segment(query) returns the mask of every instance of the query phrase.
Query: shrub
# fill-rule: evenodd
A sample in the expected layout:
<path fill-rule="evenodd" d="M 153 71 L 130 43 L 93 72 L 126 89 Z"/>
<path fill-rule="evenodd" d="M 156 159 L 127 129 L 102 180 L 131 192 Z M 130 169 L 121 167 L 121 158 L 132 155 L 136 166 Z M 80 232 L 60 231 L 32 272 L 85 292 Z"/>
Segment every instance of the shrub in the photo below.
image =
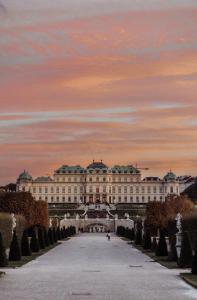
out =
<path fill-rule="evenodd" d="M 156 251 L 156 256 L 168 256 L 167 246 L 165 236 L 163 231 L 160 231 L 160 236 Z"/>
<path fill-rule="evenodd" d="M 50 244 L 47 231 L 46 228 L 43 228 L 43 232 L 45 245 L 47 248 Z"/>
<path fill-rule="evenodd" d="M 43 201 L 39 200 L 39 201 L 34 200 L 31 194 L 26 192 L 18 192 L 14 193 L 1 193 L 0 196 L 0 212 L 14 213 L 14 214 L 18 215 L 22 215 L 26 218 L 29 227 L 32 226 L 38 225 L 47 227 L 48 225 L 48 210 L 47 203 Z"/>
<path fill-rule="evenodd" d="M 151 239 L 150 230 L 146 230 L 144 237 L 144 243 L 143 248 L 147 250 L 150 249 L 151 249 L 152 243 L 151 244 Z"/>
<path fill-rule="evenodd" d="M 195 253 L 192 260 L 192 274 L 193 274 L 197 275 L 197 240 L 196 242 Z"/>
<path fill-rule="evenodd" d="M 135 237 L 135 244 L 137 245 L 141 245 L 142 243 L 142 230 L 139 228 L 138 227 Z"/>
<path fill-rule="evenodd" d="M 7 213 L 0 213 L 0 229 L 3 241 L 3 242 L 5 249 L 9 248 L 12 240 L 12 222 L 11 215 Z"/>
<path fill-rule="evenodd" d="M 48 231 L 48 236 L 49 242 L 52 246 L 54 243 L 54 241 L 53 232 L 51 228 L 49 228 Z"/>
<path fill-rule="evenodd" d="M 40 249 L 44 249 L 45 247 L 45 243 L 44 239 L 43 230 L 40 226 L 38 229 L 38 239 L 40 247 Z"/>
<path fill-rule="evenodd" d="M 63 230 L 63 237 L 66 238 L 67 238 L 67 233 L 64 225 Z"/>
<path fill-rule="evenodd" d="M 180 257 L 178 261 L 178 265 L 183 268 L 190 267 L 191 267 L 192 261 L 192 251 L 188 236 L 188 234 L 185 230 L 182 235 L 182 242 L 181 246 Z"/>
<path fill-rule="evenodd" d="M 3 243 L 2 235 L 0 231 L 0 267 L 5 267 L 9 264 L 8 263 L 6 256 L 5 249 Z"/>
<path fill-rule="evenodd" d="M 116 232 L 118 236 L 125 236 L 125 227 L 121 226 L 118 226 L 117 228 L 117 232 Z"/>
<path fill-rule="evenodd" d="M 28 235 L 27 230 L 24 230 L 21 242 L 21 250 L 22 256 L 31 256 L 32 252 L 31 254 L 31 251 L 29 243 Z"/>
<path fill-rule="evenodd" d="M 183 231 L 187 231 L 188 236 L 190 244 L 191 247 L 193 251 L 195 251 L 196 241 L 197 223 L 197 210 L 194 210 L 193 212 L 189 214 L 184 216 L 182 220 L 182 229 Z"/>
<path fill-rule="evenodd" d="M 10 246 L 9 259 L 11 261 L 20 261 L 21 259 L 21 253 L 17 237 L 16 232 L 17 231 L 14 231 L 12 241 Z"/>
<path fill-rule="evenodd" d="M 131 230 L 130 240 L 132 241 L 135 240 L 135 232 L 133 227 Z"/>
<path fill-rule="evenodd" d="M 32 235 L 30 245 L 31 250 L 33 251 L 31 252 L 39 252 L 40 248 L 38 240 L 34 229 L 33 228 Z"/>
<path fill-rule="evenodd" d="M 156 252 L 157 247 L 157 243 L 155 235 L 153 238 L 151 249 L 152 252 Z"/>
<path fill-rule="evenodd" d="M 61 240 L 61 235 L 59 226 L 58 226 L 56 231 L 57 239 L 57 240 Z"/>
<path fill-rule="evenodd" d="M 57 243 L 57 238 L 56 229 L 54 228 L 51 230 L 53 231 L 53 235 L 54 243 Z"/>

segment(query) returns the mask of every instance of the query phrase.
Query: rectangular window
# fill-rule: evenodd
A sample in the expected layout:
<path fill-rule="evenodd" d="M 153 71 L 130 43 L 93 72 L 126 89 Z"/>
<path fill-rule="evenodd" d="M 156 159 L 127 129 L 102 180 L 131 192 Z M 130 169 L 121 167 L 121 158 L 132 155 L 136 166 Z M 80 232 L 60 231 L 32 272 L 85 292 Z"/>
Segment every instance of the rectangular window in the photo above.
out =
<path fill-rule="evenodd" d="M 145 189 L 143 185 L 142 188 L 142 193 L 145 193 Z"/>
<path fill-rule="evenodd" d="M 42 193 L 42 187 L 39 187 L 39 193 Z"/>
<path fill-rule="evenodd" d="M 48 189 L 49 188 L 45 187 L 45 193 L 48 193 Z"/>
<path fill-rule="evenodd" d="M 56 187 L 56 193 L 59 193 L 59 187 Z"/>
<path fill-rule="evenodd" d="M 51 187 L 51 193 L 54 193 L 54 189 L 55 188 Z"/>
<path fill-rule="evenodd" d="M 124 193 L 127 193 L 127 187 L 125 185 L 124 189 Z"/>
<path fill-rule="evenodd" d="M 139 193 L 139 187 L 137 185 L 136 189 L 136 193 Z"/>
<path fill-rule="evenodd" d="M 33 187 L 33 193 L 36 193 L 36 189 L 37 188 Z"/>
<path fill-rule="evenodd" d="M 157 191 L 157 187 L 155 185 L 153 188 L 153 192 L 156 193 Z"/>
<path fill-rule="evenodd" d="M 62 187 L 62 193 L 65 193 L 65 187 Z"/>

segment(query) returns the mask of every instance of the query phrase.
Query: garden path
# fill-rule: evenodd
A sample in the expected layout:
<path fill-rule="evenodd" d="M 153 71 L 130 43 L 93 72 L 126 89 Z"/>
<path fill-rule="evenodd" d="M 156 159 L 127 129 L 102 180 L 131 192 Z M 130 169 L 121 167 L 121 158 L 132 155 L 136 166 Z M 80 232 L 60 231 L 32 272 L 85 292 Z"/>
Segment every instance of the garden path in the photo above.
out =
<path fill-rule="evenodd" d="M 105 234 L 92 234 L 78 235 L 64 242 L 44 255 L 22 267 L 17 269 L 10 269 L 6 270 L 7 275 L 0 279 L 0 300 L 81 300 L 168 300 L 182 300 L 197 299 L 197 291 L 182 281 L 178 275 L 180 270 L 170 270 L 163 267 L 156 263 L 150 261 L 150 258 L 146 256 L 121 239 L 115 236 L 108 243 Z"/>

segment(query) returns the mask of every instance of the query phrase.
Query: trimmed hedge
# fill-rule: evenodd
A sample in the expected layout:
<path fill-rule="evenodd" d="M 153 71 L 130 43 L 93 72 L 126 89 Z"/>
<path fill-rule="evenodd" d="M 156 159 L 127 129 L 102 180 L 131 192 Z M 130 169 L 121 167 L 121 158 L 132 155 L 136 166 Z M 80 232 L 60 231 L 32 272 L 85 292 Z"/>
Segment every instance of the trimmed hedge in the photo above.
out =
<path fill-rule="evenodd" d="M 21 252 L 17 237 L 16 232 L 17 231 L 14 231 L 12 241 L 10 246 L 9 259 L 11 261 L 20 261 L 21 259 Z"/>
<path fill-rule="evenodd" d="M 34 200 L 31 194 L 26 192 L 17 192 L 15 193 L 0 193 L 0 212 L 14 213 L 14 214 L 18 215 L 22 215 L 26 218 L 28 227 L 38 225 L 48 228 L 48 210 L 47 203 L 43 201 L 39 200 L 39 201 Z"/>
<path fill-rule="evenodd" d="M 0 267 L 6 267 L 8 265 L 8 261 L 6 256 L 5 249 L 3 242 L 2 235 L 0 231 Z"/>
<path fill-rule="evenodd" d="M 7 213 L 0 213 L 0 230 L 2 235 L 4 246 L 6 249 L 9 248 L 12 240 L 12 219 L 11 214 Z M 16 221 L 16 232 L 19 243 L 20 245 L 24 229 L 25 229 L 27 224 L 26 219 L 22 216 L 18 215 L 15 215 Z"/>
<path fill-rule="evenodd" d="M 24 230 L 23 235 L 21 242 L 21 250 L 22 256 L 31 256 L 32 253 L 30 247 L 29 241 L 28 234 L 27 230 Z"/>

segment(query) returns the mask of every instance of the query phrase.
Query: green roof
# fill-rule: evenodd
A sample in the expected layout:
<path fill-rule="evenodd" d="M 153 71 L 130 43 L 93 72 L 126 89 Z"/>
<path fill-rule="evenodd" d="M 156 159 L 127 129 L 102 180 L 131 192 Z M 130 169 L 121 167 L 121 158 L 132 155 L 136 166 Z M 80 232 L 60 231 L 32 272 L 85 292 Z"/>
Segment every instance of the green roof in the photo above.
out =
<path fill-rule="evenodd" d="M 131 165 L 123 166 L 125 165 L 115 165 L 115 166 L 111 168 L 112 173 L 126 173 L 139 174 L 140 172 L 139 170 Z"/>
<path fill-rule="evenodd" d="M 62 166 L 54 172 L 56 173 L 54 174 L 58 174 L 71 173 L 82 173 L 84 172 L 84 168 L 82 168 L 82 167 L 78 165 L 74 166 L 62 165 L 64 166 Z"/>
<path fill-rule="evenodd" d="M 32 180 L 32 176 L 26 171 L 25 170 L 19 175 L 18 180 Z"/>
<path fill-rule="evenodd" d="M 46 177 L 44 176 L 40 177 L 38 177 L 33 181 L 36 182 L 49 182 L 54 181 L 48 176 Z"/>
<path fill-rule="evenodd" d="M 172 181 L 176 180 L 176 175 L 174 173 L 170 171 L 171 172 L 169 172 L 164 176 L 164 180 L 167 181 Z"/>

